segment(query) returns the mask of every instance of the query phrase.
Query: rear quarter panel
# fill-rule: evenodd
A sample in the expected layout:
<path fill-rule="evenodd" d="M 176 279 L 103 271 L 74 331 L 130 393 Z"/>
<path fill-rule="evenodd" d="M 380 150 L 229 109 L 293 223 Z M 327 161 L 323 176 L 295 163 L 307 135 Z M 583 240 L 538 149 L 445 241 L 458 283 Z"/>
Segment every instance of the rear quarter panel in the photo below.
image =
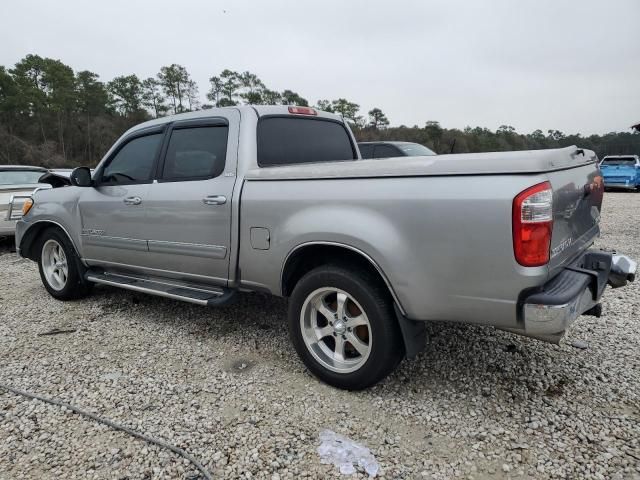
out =
<path fill-rule="evenodd" d="M 525 288 L 538 285 L 548 278 L 548 267 L 526 268 L 519 266 L 513 257 L 511 214 L 513 197 L 526 188 L 547 179 L 539 175 L 489 175 L 483 176 L 435 176 L 427 177 L 246 181 L 242 193 L 239 263 L 243 284 L 250 288 L 264 288 L 275 294 L 281 294 L 281 271 L 287 255 L 299 245 L 309 242 L 336 242 L 354 247 L 368 254 L 384 271 L 407 315 L 412 319 L 462 321 L 516 328 L 516 305 L 519 293 Z M 254 250 L 249 243 L 251 227 L 269 228 L 271 241 L 269 250 Z"/>

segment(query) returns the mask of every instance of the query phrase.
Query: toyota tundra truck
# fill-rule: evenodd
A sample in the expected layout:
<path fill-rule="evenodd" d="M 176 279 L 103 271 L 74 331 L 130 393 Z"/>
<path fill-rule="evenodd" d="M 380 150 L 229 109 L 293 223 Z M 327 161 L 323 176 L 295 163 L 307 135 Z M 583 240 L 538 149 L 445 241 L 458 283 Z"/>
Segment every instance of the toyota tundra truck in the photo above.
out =
<path fill-rule="evenodd" d="M 355 139 L 343 118 L 307 107 L 245 106 L 211 109 L 155 119 L 131 128 L 112 146 L 93 173 L 84 166 L 72 171 L 70 187 L 38 191 L 24 206 L 22 219 L 17 223 L 16 244 L 19 255 L 37 261 L 44 288 L 56 299 L 69 301 L 89 294 L 94 284 L 107 285 L 212 307 L 224 305 L 239 291 L 263 292 L 288 298 L 288 324 L 291 340 L 304 364 L 320 379 L 341 389 L 364 389 L 390 374 L 403 358 L 414 356 L 425 347 L 425 322 L 435 320 L 489 325 L 555 343 L 581 314 L 600 315 L 600 299 L 607 284 L 619 288 L 635 278 L 636 263 L 624 255 L 591 248 L 597 235 L 604 187 L 594 152 L 574 147 L 551 150 L 466 154 L 362 160 Z"/>

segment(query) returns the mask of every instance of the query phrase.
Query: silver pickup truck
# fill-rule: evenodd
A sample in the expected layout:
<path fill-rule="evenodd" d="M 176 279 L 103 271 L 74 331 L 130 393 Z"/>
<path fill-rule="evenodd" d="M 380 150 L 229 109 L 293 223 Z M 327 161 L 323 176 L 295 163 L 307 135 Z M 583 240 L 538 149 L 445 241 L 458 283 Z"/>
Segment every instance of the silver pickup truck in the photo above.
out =
<path fill-rule="evenodd" d="M 634 279 L 636 264 L 627 257 L 589 248 L 598 234 L 603 185 L 595 153 L 574 147 L 556 150 L 447 155 L 396 159 L 361 159 L 353 135 L 341 117 L 303 107 L 249 106 L 206 110 L 152 120 L 128 130 L 105 155 L 92 176 L 84 166 L 71 174 L 72 186 L 36 192 L 17 227 L 17 249 L 22 256 L 37 261 L 44 286 L 56 299 L 66 300 L 85 296 L 93 284 L 104 284 L 209 306 L 224 305 L 239 291 L 259 291 L 289 298 L 288 322 L 291 340 L 303 362 L 320 379 L 339 388 L 362 389 L 384 378 L 405 357 L 415 356 L 425 345 L 425 320 L 481 323 L 556 343 L 579 314 L 600 315 L 600 297 L 607 284 L 617 288 Z"/>

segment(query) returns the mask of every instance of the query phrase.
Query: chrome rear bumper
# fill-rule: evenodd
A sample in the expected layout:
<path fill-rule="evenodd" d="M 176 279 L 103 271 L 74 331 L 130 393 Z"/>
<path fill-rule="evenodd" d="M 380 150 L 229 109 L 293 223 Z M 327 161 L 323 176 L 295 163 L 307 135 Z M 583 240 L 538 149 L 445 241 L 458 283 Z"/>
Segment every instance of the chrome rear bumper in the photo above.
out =
<path fill-rule="evenodd" d="M 542 338 L 549 341 L 558 341 L 570 325 L 581 315 L 588 311 L 599 316 L 599 310 L 593 310 L 598 304 L 607 283 L 613 288 L 623 287 L 636 278 L 637 262 L 624 255 L 594 250 L 589 250 L 575 263 L 567 268 L 536 291 L 525 297 L 522 303 L 521 317 L 524 324 L 523 334 Z"/>

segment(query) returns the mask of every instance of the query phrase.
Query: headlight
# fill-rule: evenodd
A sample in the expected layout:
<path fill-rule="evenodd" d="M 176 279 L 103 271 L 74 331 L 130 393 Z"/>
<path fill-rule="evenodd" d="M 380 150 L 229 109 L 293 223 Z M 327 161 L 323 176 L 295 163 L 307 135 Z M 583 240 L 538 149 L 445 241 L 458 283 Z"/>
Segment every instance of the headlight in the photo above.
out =
<path fill-rule="evenodd" d="M 26 198 L 24 202 L 22 208 L 22 215 L 25 216 L 30 211 L 34 204 L 34 202 L 32 198 Z"/>

